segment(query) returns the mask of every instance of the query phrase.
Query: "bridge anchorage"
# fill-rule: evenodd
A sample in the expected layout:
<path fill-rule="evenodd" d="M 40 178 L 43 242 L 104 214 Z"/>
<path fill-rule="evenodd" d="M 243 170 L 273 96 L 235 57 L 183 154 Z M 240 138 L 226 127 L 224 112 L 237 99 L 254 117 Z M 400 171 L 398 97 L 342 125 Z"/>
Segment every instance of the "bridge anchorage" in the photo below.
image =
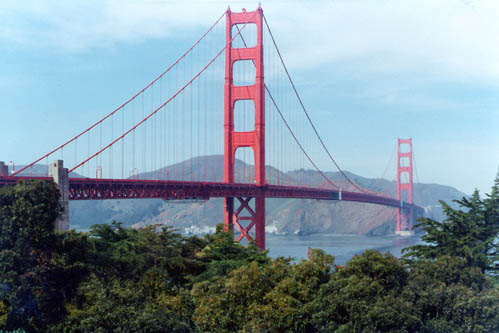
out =
<path fill-rule="evenodd" d="M 235 13 L 228 10 L 215 22 L 201 38 L 169 67 L 145 87 L 117 108 L 74 137 L 24 167 L 9 170 L 5 163 L 0 162 L 0 186 L 11 185 L 22 179 L 54 180 L 61 193 L 61 203 L 66 212 L 56 221 L 56 229 L 65 231 L 69 228 L 69 200 L 145 199 L 156 198 L 167 200 L 207 200 L 211 198 L 223 198 L 224 230 L 233 232 L 237 241 L 254 241 L 259 248 L 265 249 L 265 198 L 287 198 L 347 201 L 387 206 L 397 210 L 397 235 L 410 235 L 415 215 L 420 215 L 423 209 L 413 204 L 412 156 L 412 139 L 398 139 L 397 198 L 392 198 L 363 188 L 349 179 L 336 162 L 325 145 L 305 107 L 292 80 L 260 6 L 256 11 Z M 323 170 L 335 165 L 343 177 L 342 183 L 335 184 Z M 216 37 L 217 27 L 225 16 L 225 25 L 223 46 L 207 35 Z M 249 64 L 244 75 L 241 82 L 236 67 L 242 63 Z M 207 162 L 196 165 L 192 161 L 200 161 L 199 156 L 212 157 L 213 166 Z M 251 150 L 248 160 L 235 157 L 239 152 Z M 253 112 L 246 118 L 240 116 L 245 114 L 245 103 L 250 105 Z M 44 162 L 49 167 L 44 172 L 32 172 Z M 291 178 L 278 170 L 296 170 Z M 307 170 L 315 170 L 315 180 L 308 179 Z M 49 165 L 48 159 L 54 159 L 58 152 L 62 157 Z M 264 75 L 264 58 L 270 72 Z M 317 160 L 326 160 L 326 165 L 320 165 Z M 273 47 L 264 51 L 264 43 Z M 223 153 L 223 163 L 217 159 Z M 282 81 L 289 93 L 284 92 Z"/>

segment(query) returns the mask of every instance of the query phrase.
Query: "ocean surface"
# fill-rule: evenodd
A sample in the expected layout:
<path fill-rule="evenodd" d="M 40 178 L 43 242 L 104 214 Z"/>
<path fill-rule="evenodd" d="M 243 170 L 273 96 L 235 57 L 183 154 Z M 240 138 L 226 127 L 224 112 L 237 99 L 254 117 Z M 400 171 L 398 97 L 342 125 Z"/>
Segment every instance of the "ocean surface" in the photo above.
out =
<path fill-rule="evenodd" d="M 335 263 L 343 265 L 354 256 L 368 249 L 373 249 L 379 251 L 383 254 L 389 252 L 396 257 L 400 257 L 402 249 L 414 245 L 423 243 L 419 235 L 407 237 L 395 236 L 367 236 L 353 235 L 331 234 L 320 234 L 305 236 L 277 236 L 266 234 L 266 246 L 269 251 L 269 255 L 274 258 L 279 256 L 292 257 L 297 261 L 307 257 L 308 247 L 322 249 L 327 253 L 335 256 Z"/>

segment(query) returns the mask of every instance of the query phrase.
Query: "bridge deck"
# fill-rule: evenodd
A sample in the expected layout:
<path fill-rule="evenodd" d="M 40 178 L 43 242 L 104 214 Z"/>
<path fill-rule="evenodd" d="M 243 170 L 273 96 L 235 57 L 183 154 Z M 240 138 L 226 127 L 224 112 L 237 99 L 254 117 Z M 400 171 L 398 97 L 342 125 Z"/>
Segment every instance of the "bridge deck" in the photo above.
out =
<path fill-rule="evenodd" d="M 303 187 L 271 185 L 259 186 L 251 184 L 231 184 L 216 182 L 171 181 L 157 180 L 114 179 L 69 178 L 69 200 L 91 200 L 159 198 L 167 200 L 203 199 L 222 197 L 248 197 L 263 196 L 269 198 L 295 198 L 302 199 L 335 200 L 376 204 L 397 208 L 402 207 L 399 200 L 375 194 L 341 191 L 341 199 L 339 190 Z M 0 186 L 11 185 L 22 179 L 52 180 L 52 177 L 0 177 Z M 412 205 L 419 212 L 422 208 L 403 201 L 402 206 L 409 209 Z"/>

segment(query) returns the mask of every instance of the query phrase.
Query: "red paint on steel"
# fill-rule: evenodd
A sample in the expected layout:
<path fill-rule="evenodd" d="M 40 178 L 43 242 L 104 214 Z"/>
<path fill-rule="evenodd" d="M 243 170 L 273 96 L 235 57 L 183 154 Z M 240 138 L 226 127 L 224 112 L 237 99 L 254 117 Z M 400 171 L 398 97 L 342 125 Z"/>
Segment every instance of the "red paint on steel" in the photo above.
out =
<path fill-rule="evenodd" d="M 265 105 L 263 55 L 263 10 L 259 7 L 256 11 L 250 12 L 232 13 L 229 8 L 226 13 L 226 39 L 228 44 L 226 51 L 224 97 L 224 182 L 228 184 L 234 184 L 235 153 L 238 148 L 249 147 L 253 149 L 255 167 L 254 182 L 257 187 L 265 186 Z M 224 204 L 224 222 L 226 231 L 233 230 L 236 224 L 241 234 L 237 241 L 244 237 L 251 241 L 256 241 L 257 247 L 265 249 L 265 197 L 257 192 L 253 197 L 237 197 L 241 205 L 234 213 L 234 195 L 226 196 Z M 250 100 L 254 102 L 255 116 L 255 127 L 252 131 L 239 132 L 235 131 L 234 122 L 234 113 L 235 103 L 239 100 Z M 256 24 L 256 47 L 232 48 L 232 27 L 239 24 Z M 254 85 L 238 86 L 234 85 L 233 74 L 233 66 L 236 61 L 251 60 L 255 66 L 256 79 Z M 250 229 L 255 226 L 255 240 L 250 235 Z M 249 203 L 254 197 L 254 209 L 250 209 Z M 245 228 L 241 224 L 243 220 L 247 220 L 248 224 Z M 240 214 L 244 212 L 250 215 L 243 218 Z"/>
<path fill-rule="evenodd" d="M 400 206 L 397 210 L 397 223 L 396 230 L 397 232 L 404 231 L 408 231 L 412 229 L 413 225 L 414 214 L 412 206 L 413 202 L 413 179 L 412 138 L 407 139 L 398 139 L 397 173 L 397 198 L 400 202 Z M 407 193 L 409 206 L 404 208 L 403 199 L 403 192 Z M 408 148 L 408 152 L 400 148 L 405 144 Z M 403 160 L 407 160 L 409 163 L 402 163 Z M 403 177 L 403 175 L 407 175 L 407 177 Z"/>
<path fill-rule="evenodd" d="M 260 186 L 255 184 L 229 184 L 225 182 L 199 182 L 164 180 L 126 179 L 117 179 L 69 178 L 69 200 L 96 200 L 119 199 L 135 199 L 158 198 L 168 199 L 211 198 L 223 198 L 227 197 L 252 198 L 256 197 L 277 198 L 313 199 L 322 200 L 337 200 L 375 204 L 397 208 L 401 205 L 400 200 L 371 194 L 345 191 L 341 191 L 341 199 L 337 189 L 325 189 L 306 187 L 271 185 Z M 0 186 L 16 184 L 19 180 L 29 180 L 52 181 L 52 177 L 30 177 L 6 176 L 0 178 Z M 419 212 L 423 211 L 421 207 L 404 202 L 403 207 L 412 207 Z"/>
<path fill-rule="evenodd" d="M 330 184 L 339 190 L 340 187 L 330 180 L 319 168 L 316 163 L 312 160 L 310 156 L 304 148 L 289 125 L 287 121 L 276 102 L 267 85 L 264 83 L 265 90 L 269 95 L 271 101 L 274 106 L 278 112 L 283 122 L 294 140 L 297 144 L 300 149 L 308 160 L 320 175 Z M 298 94 L 285 65 L 282 57 L 273 37 L 269 27 L 266 21 L 265 16 L 262 15 L 275 46 L 281 60 L 283 66 L 294 90 L 300 102 L 305 113 L 308 118 L 308 114 Z M 240 36 L 243 44 L 247 49 L 247 44 L 245 40 L 241 34 Z M 280 138 L 279 142 L 283 142 L 282 138 L 282 130 L 278 136 Z M 313 129 L 315 130 L 315 127 L 309 117 L 309 121 L 311 124 Z M 278 149 L 278 154 L 283 154 L 283 149 Z M 341 169 L 340 170 L 337 164 L 338 168 L 343 175 L 348 179 Z M 279 184 L 279 173 L 277 176 L 277 184 Z M 319 136 L 319 139 L 325 148 L 326 147 Z M 282 158 L 277 158 L 278 161 L 282 160 Z M 318 133 L 316 130 L 316 134 L 318 137 Z M 327 153 L 329 154 L 329 152 L 326 148 Z M 246 50 L 244 49 L 238 49 L 241 50 Z M 253 63 L 256 67 L 254 61 Z M 351 183 L 355 186 L 357 185 Z"/>

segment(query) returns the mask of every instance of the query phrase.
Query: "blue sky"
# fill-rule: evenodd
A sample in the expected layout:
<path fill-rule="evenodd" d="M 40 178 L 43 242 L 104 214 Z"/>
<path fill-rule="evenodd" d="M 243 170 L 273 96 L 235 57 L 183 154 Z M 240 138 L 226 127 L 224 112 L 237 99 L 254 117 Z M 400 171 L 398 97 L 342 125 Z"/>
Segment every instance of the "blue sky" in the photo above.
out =
<path fill-rule="evenodd" d="M 359 0 L 334 0 L 318 2 L 262 1 L 262 7 L 306 105 L 330 149 L 343 168 L 366 177 L 380 177 L 396 147 L 396 137 L 413 137 L 420 182 L 450 185 L 468 194 L 476 187 L 483 193 L 489 191 L 499 165 L 499 42 L 499 2 L 492 0 L 389 1 Z M 200 36 L 227 9 L 228 1 L 119 1 L 23 2 L 6 0 L 0 3 L 0 99 L 2 103 L 0 129 L 0 160 L 24 164 L 43 154 L 110 111 L 140 89 L 164 69 Z M 257 8 L 258 2 L 234 1 L 229 3 L 233 11 Z M 394 178 L 394 167 L 384 176 Z"/>

